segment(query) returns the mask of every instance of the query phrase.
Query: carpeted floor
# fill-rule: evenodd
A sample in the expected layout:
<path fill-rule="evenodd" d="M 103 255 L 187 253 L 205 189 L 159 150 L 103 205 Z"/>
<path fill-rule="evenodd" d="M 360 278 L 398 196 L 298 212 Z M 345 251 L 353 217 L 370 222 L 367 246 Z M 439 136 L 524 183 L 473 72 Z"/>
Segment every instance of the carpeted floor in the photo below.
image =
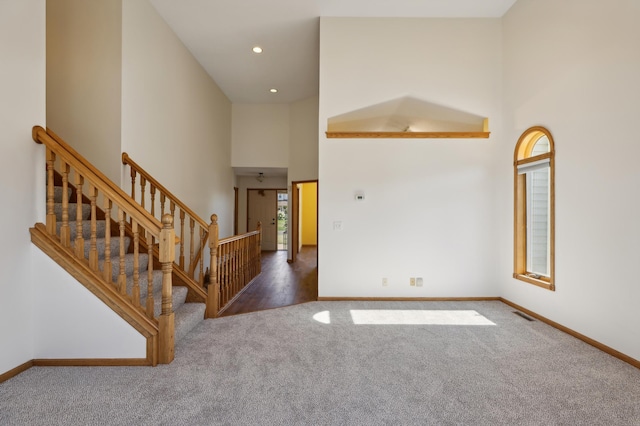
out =
<path fill-rule="evenodd" d="M 202 322 L 177 345 L 175 362 L 165 367 L 123 367 L 33 368 L 0 385 L 0 425 L 404 425 L 640 425 L 640 370 L 635 368 L 538 321 L 530 322 L 514 314 L 512 308 L 499 302 L 316 302 Z"/>

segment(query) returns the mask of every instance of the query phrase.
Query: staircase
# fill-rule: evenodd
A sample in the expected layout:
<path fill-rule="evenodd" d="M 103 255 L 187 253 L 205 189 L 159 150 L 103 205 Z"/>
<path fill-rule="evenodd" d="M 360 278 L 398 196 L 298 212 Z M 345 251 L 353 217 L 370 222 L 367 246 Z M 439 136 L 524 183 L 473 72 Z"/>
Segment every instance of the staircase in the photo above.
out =
<path fill-rule="evenodd" d="M 117 365 L 155 365 L 159 363 L 169 363 L 173 360 L 175 344 L 203 319 L 217 317 L 249 286 L 260 272 L 260 230 L 219 240 L 217 216 L 213 214 L 209 225 L 124 153 L 122 162 L 131 168 L 132 184 L 131 195 L 127 194 L 52 131 L 36 126 L 33 130 L 33 140 L 46 148 L 47 189 L 46 198 L 46 224 L 37 223 L 30 230 L 32 242 L 55 261 L 142 335 L 147 339 L 146 358 L 123 361 Z M 136 199 L 136 175 L 140 175 L 138 199 Z M 208 247 L 210 256 L 204 255 Z M 174 220 L 179 222 L 174 230 Z"/>
<path fill-rule="evenodd" d="M 149 292 L 153 295 L 149 300 L 153 300 L 153 317 L 157 319 L 160 315 L 162 302 L 162 281 L 163 275 L 161 270 L 154 270 L 148 275 L 149 257 L 148 253 L 139 253 L 137 263 L 133 252 L 132 237 L 124 236 L 122 244 L 125 249 L 125 254 L 123 259 L 124 269 L 124 279 L 126 283 L 126 294 L 132 294 L 136 279 L 140 290 L 139 294 L 141 306 L 146 306 Z M 175 315 L 175 339 L 176 343 L 200 322 L 204 319 L 206 306 L 205 302 L 199 303 L 186 303 L 188 287 L 174 285 L 172 289 L 172 308 Z M 115 286 L 121 278 L 120 274 L 120 260 L 119 253 L 121 242 L 120 236 L 110 238 L 109 244 L 106 240 L 106 219 L 95 220 L 96 234 L 96 247 L 99 269 L 103 271 L 105 263 L 111 266 L 111 281 Z M 70 240 L 72 250 L 76 250 L 75 246 L 79 230 L 84 241 L 83 248 L 83 258 L 89 259 L 91 248 L 91 205 L 83 202 L 80 206 L 82 220 L 79 227 L 77 221 L 69 221 Z M 72 198 L 75 188 L 69 187 L 65 195 L 62 186 L 54 186 L 54 210 L 56 217 L 57 234 L 62 228 L 63 197 L 68 202 L 68 217 L 77 218 L 78 204 L 73 202 Z M 101 218 L 105 212 L 99 211 Z"/>

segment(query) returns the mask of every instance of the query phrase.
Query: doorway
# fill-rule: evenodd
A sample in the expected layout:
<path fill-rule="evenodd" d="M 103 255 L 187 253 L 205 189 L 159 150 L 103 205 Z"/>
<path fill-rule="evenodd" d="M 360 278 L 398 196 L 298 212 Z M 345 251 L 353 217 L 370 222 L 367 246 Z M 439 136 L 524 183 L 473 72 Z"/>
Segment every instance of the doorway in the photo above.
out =
<path fill-rule="evenodd" d="M 277 215 L 277 250 L 287 250 L 288 242 L 288 192 L 285 190 L 277 190 L 277 208 L 278 206 Z"/>
<path fill-rule="evenodd" d="M 262 227 L 261 251 L 276 251 L 278 247 L 278 193 L 287 190 L 273 189 L 247 189 L 247 231 L 252 231 L 257 229 L 257 223 L 261 221 Z"/>
<path fill-rule="evenodd" d="M 296 181 L 292 182 L 292 199 L 291 224 L 290 228 L 292 236 L 291 241 L 291 256 L 288 262 L 293 263 L 303 246 L 309 246 L 317 249 L 318 223 L 318 180 L 312 180 L 308 181 Z"/>

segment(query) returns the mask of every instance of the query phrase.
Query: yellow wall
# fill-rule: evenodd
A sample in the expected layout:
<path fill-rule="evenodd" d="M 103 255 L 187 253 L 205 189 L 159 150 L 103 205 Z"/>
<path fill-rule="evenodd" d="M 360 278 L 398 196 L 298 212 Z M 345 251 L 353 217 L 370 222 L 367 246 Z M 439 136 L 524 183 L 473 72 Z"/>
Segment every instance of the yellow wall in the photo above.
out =
<path fill-rule="evenodd" d="M 305 183 L 300 185 L 301 189 L 300 194 L 300 208 L 301 224 L 300 241 L 301 245 L 317 245 L 317 183 Z"/>

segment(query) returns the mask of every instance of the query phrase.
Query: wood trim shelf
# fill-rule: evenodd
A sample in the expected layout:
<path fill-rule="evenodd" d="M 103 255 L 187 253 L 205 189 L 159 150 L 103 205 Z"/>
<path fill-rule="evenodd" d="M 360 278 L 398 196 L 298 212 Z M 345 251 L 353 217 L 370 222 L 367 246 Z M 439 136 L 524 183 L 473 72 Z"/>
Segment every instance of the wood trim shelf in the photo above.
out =
<path fill-rule="evenodd" d="M 327 131 L 326 134 L 327 138 L 368 138 L 372 139 L 389 138 L 395 138 L 399 139 L 410 138 L 450 138 L 457 139 L 480 138 L 489 138 L 491 132 L 486 131 L 480 132 L 331 132 Z"/>

